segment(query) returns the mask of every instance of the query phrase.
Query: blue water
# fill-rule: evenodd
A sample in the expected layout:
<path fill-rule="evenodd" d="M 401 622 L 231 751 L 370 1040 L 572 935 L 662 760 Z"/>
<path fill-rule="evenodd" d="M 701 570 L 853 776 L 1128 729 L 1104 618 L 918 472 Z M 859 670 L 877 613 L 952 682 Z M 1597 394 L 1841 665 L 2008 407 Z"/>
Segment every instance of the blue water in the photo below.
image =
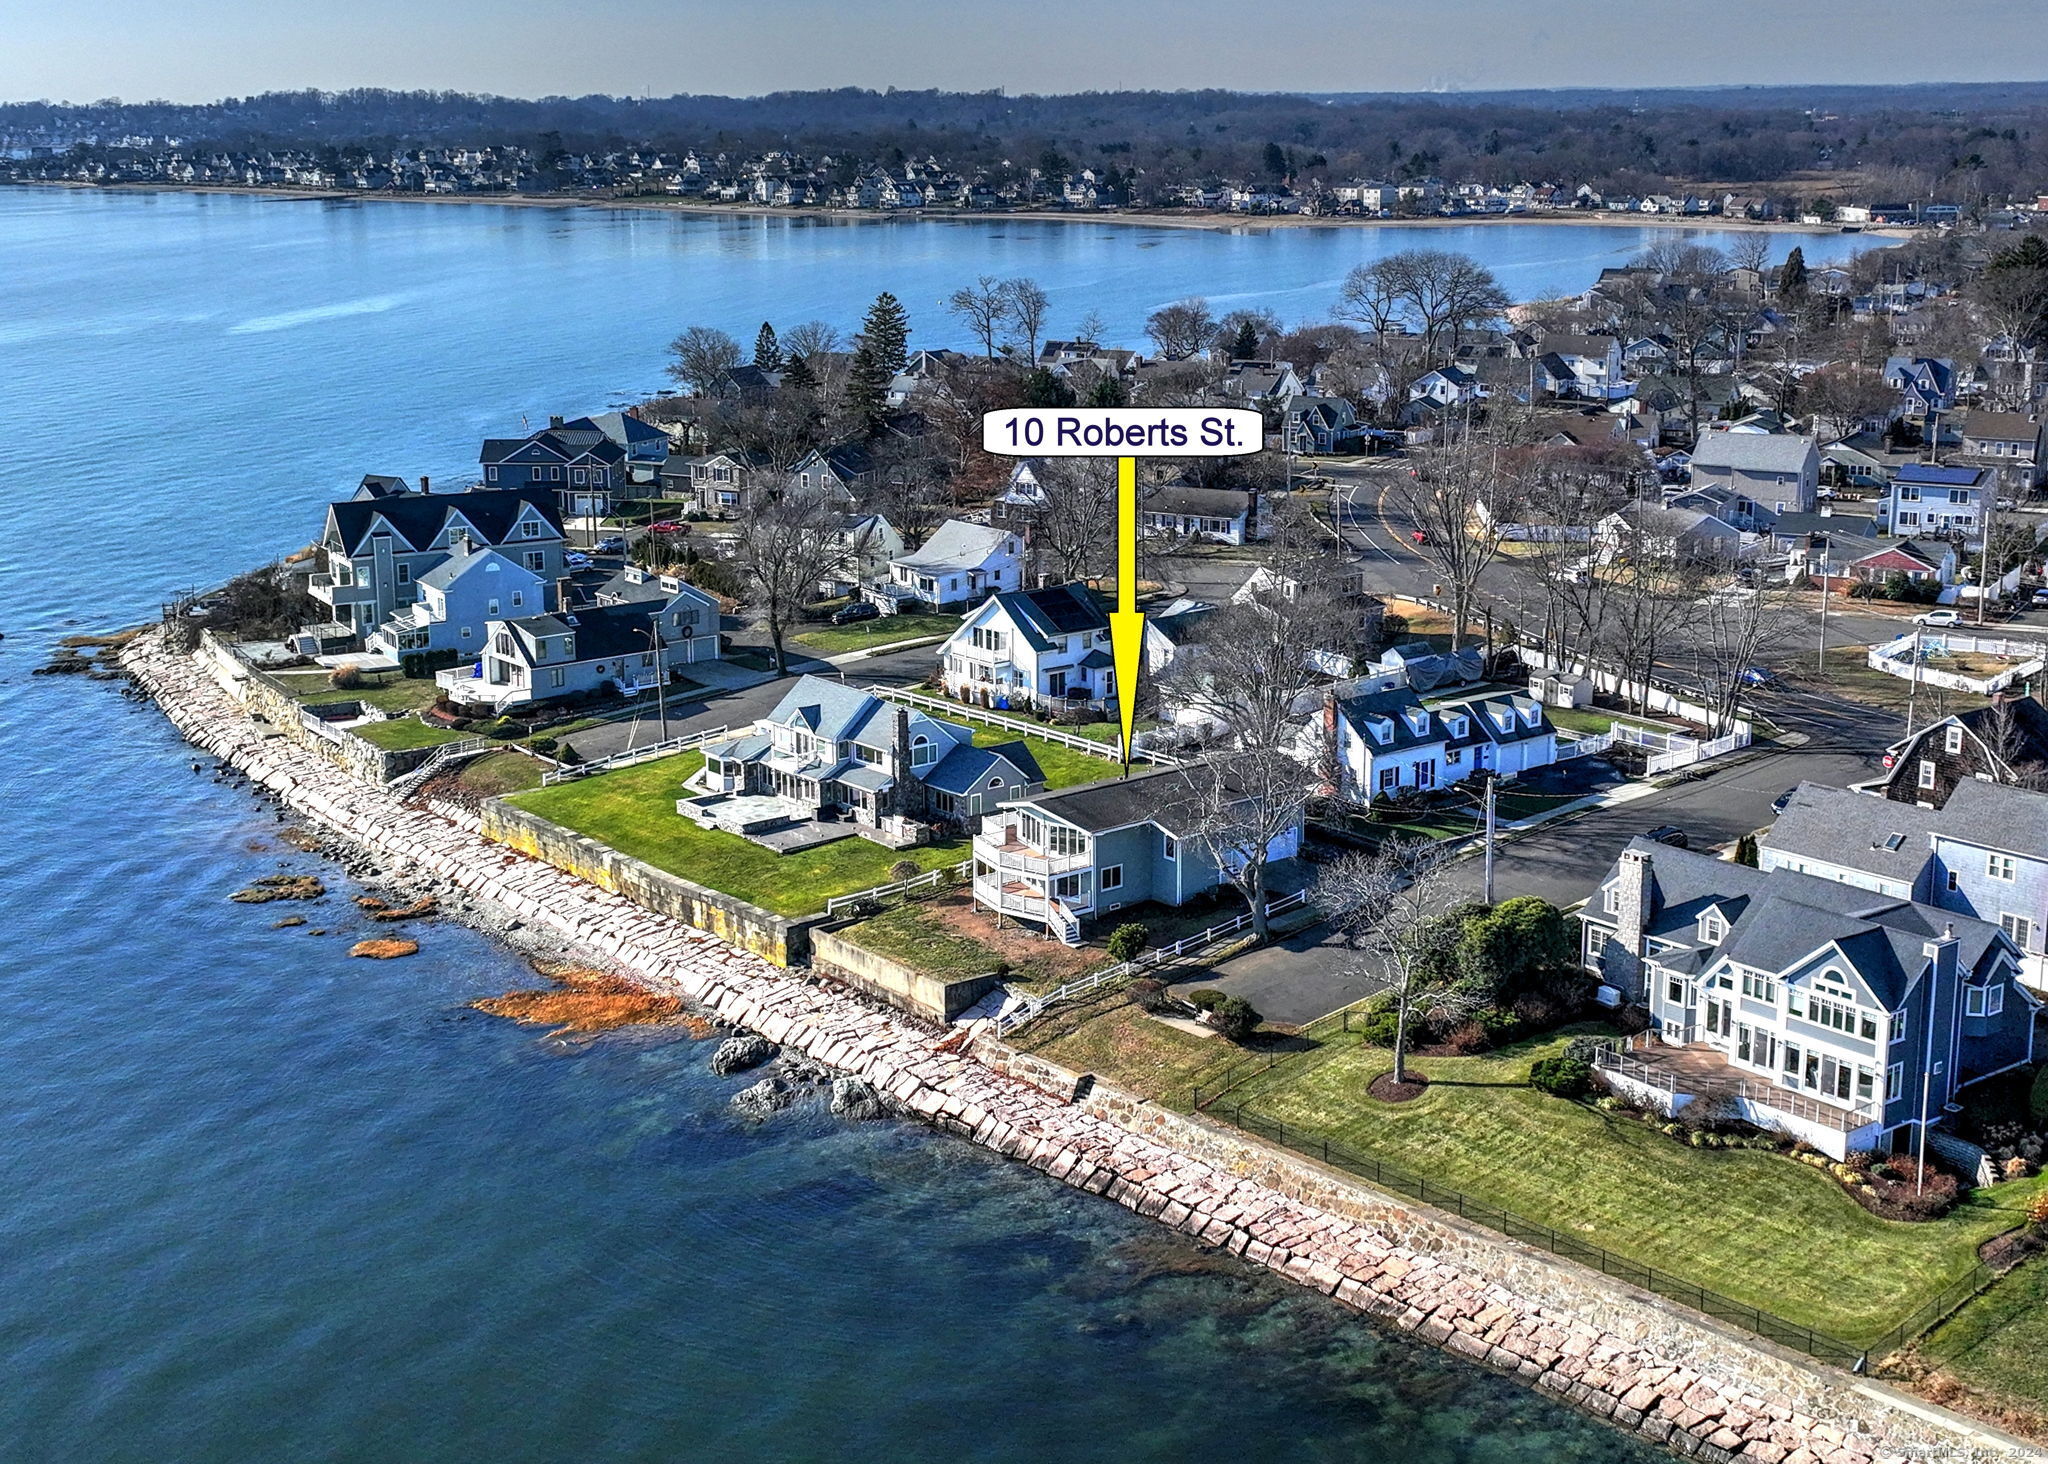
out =
<path fill-rule="evenodd" d="M 316 531 L 313 506 L 366 470 L 457 475 L 484 431 L 629 395 L 657 379 L 661 343 L 684 323 L 850 316 L 877 288 L 896 287 L 928 339 L 945 339 L 929 303 L 949 282 L 985 269 L 1036 274 L 1067 311 L 1094 302 L 1117 324 L 1180 292 L 1303 301 L 1384 239 L 1372 231 L 1283 231 L 1258 238 L 1068 225 L 826 227 L 531 210 L 0 191 L 0 438 L 8 517 L 0 543 L 0 718 L 7 844 L 0 880 L 10 956 L 0 982 L 0 1461 L 233 1464 L 251 1461 L 1239 1460 L 1566 1461 L 1650 1458 L 1621 1435 L 1265 1276 L 1220 1262 L 1124 1211 L 910 1124 L 847 1125 L 804 1111 L 758 1128 L 733 1121 L 703 1044 L 628 1034 L 569 1043 L 468 1013 L 470 998 L 533 983 L 521 960 L 478 933 L 433 923 L 410 961 L 349 961 L 361 924 L 340 871 L 279 841 L 275 813 L 192 762 L 160 717 L 102 685 L 27 676 L 57 635 L 146 615 L 167 586 L 208 579 Z M 1475 238 L 1518 294 L 1569 288 L 1637 245 L 1632 231 L 1487 229 Z M 280 908 L 232 905 L 227 892 L 277 869 L 322 873 L 332 889 L 304 929 L 273 929 Z"/>

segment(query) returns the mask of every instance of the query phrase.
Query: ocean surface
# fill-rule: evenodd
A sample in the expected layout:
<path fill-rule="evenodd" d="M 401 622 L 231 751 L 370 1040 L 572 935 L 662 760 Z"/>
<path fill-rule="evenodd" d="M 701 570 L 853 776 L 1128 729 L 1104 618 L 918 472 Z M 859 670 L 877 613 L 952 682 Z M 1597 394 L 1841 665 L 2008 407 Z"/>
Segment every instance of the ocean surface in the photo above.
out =
<path fill-rule="evenodd" d="M 1649 1459 L 1641 1446 L 1525 1390 L 1186 1243 L 1114 1206 L 907 1123 L 844 1124 L 808 1109 L 756 1126 L 731 1118 L 705 1043 L 632 1033 L 568 1042 L 467 1012 L 469 999 L 535 983 L 519 957 L 481 934 L 434 923 L 410 961 L 349 961 L 362 921 L 339 870 L 280 841 L 276 813 L 195 761 L 154 712 L 97 683 L 28 676 L 59 635 L 147 618 L 170 588 L 207 581 L 315 535 L 318 505 L 369 470 L 461 481 L 482 435 L 630 399 L 658 382 L 663 343 L 686 325 L 853 319 L 878 289 L 900 294 L 923 344 L 955 341 L 934 302 L 975 273 L 1032 274 L 1053 294 L 1057 327 L 1095 306 L 1123 333 L 1178 294 L 1320 312 L 1351 262 L 1411 241 L 1397 230 L 1283 230 L 1256 236 L 1049 223 L 831 225 L 579 211 L 0 190 L 0 715 L 6 842 L 0 885 L 10 956 L 0 971 L 0 1452 L 6 1464 L 240 1464 L 244 1461 L 1240 1460 L 1560 1461 Z M 1427 243 L 1477 252 L 1523 297 L 1576 288 L 1641 245 L 1647 230 L 1501 225 L 1427 231 Z M 314 906 L 237 906 L 229 892 L 277 870 L 322 874 L 331 894 Z M 1807 240 L 1815 261 L 1853 240 Z"/>

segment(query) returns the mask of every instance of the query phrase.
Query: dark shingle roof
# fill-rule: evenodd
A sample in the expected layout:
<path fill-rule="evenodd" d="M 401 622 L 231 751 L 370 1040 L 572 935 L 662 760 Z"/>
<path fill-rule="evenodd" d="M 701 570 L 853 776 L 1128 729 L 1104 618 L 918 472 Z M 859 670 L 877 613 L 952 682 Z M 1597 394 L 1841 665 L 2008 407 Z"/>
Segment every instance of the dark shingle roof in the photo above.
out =
<path fill-rule="evenodd" d="M 1026 744 L 1020 740 L 978 748 L 970 744 L 957 744 L 923 776 L 923 782 L 935 791 L 964 796 L 996 771 L 1006 767 L 1025 783 L 1042 785 L 1046 779 Z"/>
<path fill-rule="evenodd" d="M 1043 651 L 1051 648 L 1057 636 L 1108 629 L 1107 617 L 1087 588 L 1077 583 L 1028 590 L 1001 592 L 992 597 L 1020 627 L 1035 649 Z"/>
<path fill-rule="evenodd" d="M 345 553 L 355 554 L 377 518 L 382 518 L 414 551 L 429 548 L 445 526 L 450 513 L 458 513 L 492 546 L 506 542 L 523 507 L 531 505 L 559 537 L 562 528 L 554 492 L 546 488 L 476 489 L 454 494 L 406 494 L 331 503 L 329 515 Z"/>

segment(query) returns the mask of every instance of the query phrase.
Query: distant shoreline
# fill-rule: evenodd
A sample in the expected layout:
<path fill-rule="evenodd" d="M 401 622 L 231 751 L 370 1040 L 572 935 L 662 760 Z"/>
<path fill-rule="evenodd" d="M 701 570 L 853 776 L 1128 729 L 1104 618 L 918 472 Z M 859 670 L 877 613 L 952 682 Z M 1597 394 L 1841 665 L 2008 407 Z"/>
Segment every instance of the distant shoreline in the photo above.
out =
<path fill-rule="evenodd" d="M 913 210 L 891 213 L 857 209 L 692 202 L 655 197 L 591 198 L 518 194 L 434 195 L 195 183 L 71 183 L 61 182 L 16 183 L 9 186 L 107 193 L 167 192 L 234 195 L 294 201 L 338 201 L 592 209 L 628 209 L 707 218 L 729 217 L 799 219 L 878 224 L 909 221 L 971 223 L 1036 222 L 1129 225 L 1243 234 L 1300 228 L 1441 228 L 1474 225 L 1525 224 L 1683 229 L 1731 232 L 1868 235 L 1897 239 L 1912 238 L 1916 230 L 1895 226 L 1843 229 L 1781 221 L 1730 220 L 1717 216 L 1632 215 L 1582 211 L 1401 218 L 1342 216 L 1195 214 L 1155 211 L 1072 212 L 1040 209 L 990 212 Z"/>

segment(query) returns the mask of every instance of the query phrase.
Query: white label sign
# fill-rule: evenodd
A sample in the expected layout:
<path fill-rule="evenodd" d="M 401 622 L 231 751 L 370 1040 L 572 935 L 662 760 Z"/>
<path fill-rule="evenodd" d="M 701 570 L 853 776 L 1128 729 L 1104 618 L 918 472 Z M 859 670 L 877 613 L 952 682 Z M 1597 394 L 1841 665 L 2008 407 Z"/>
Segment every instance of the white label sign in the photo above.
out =
<path fill-rule="evenodd" d="M 1095 408 L 1019 408 L 986 413 L 983 419 L 983 448 L 993 455 L 1042 457 L 1203 457 L 1252 454 L 1263 447 L 1263 422 L 1259 412 L 1247 409 L 1099 407 Z"/>

